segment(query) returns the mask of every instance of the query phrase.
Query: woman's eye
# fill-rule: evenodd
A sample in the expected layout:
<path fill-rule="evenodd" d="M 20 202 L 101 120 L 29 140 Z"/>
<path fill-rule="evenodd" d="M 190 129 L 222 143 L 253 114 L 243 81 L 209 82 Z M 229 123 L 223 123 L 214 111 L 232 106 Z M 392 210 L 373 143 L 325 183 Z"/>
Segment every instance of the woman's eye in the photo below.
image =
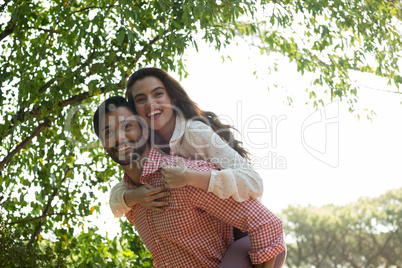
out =
<path fill-rule="evenodd" d="M 145 101 L 145 99 L 143 98 L 137 98 L 135 101 L 136 103 L 140 103 Z"/>
<path fill-rule="evenodd" d="M 163 92 L 157 92 L 156 91 L 155 96 L 160 96 L 164 94 Z"/>

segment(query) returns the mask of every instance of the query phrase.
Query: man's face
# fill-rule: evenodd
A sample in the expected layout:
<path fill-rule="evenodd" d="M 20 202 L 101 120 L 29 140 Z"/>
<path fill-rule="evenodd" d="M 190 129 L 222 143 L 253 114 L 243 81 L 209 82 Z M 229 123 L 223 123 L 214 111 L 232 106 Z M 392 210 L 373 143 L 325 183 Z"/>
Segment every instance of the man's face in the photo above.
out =
<path fill-rule="evenodd" d="M 128 165 L 136 161 L 141 154 L 146 150 L 146 137 L 144 137 L 137 119 L 127 107 L 119 107 L 106 113 L 100 123 L 100 138 L 104 148 L 115 162 L 121 165 Z"/>

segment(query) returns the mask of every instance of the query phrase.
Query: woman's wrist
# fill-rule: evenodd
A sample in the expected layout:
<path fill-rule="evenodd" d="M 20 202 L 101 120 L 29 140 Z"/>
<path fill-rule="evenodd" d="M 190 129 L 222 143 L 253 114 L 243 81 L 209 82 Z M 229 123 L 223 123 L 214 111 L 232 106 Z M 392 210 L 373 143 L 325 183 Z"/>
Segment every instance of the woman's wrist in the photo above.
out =
<path fill-rule="evenodd" d="M 187 179 L 188 185 L 207 191 L 209 186 L 210 176 L 210 171 L 206 172 L 197 171 L 191 170 L 187 170 L 185 175 Z"/>
<path fill-rule="evenodd" d="M 123 197 L 125 202 L 128 207 L 132 207 L 138 203 L 137 199 L 136 201 L 135 189 L 125 190 Z"/>

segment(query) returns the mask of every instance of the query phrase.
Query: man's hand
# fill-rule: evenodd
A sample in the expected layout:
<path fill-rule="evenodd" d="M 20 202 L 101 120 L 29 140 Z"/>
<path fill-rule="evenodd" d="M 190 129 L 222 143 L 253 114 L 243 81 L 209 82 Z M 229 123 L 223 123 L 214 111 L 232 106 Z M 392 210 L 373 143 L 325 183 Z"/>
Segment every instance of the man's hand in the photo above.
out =
<path fill-rule="evenodd" d="M 164 211 L 162 207 L 170 204 L 166 202 L 157 201 L 157 199 L 165 197 L 170 195 L 170 194 L 165 187 L 157 188 L 150 185 L 143 185 L 137 188 L 128 191 L 123 195 L 127 205 L 131 207 L 136 204 L 139 204 L 152 210 L 157 211 Z"/>
<path fill-rule="evenodd" d="M 178 188 L 183 187 L 187 185 L 189 185 L 187 170 L 182 161 L 178 160 L 177 166 L 168 166 L 164 161 L 162 164 L 162 170 L 161 172 L 164 177 L 165 186 L 168 188 Z"/>

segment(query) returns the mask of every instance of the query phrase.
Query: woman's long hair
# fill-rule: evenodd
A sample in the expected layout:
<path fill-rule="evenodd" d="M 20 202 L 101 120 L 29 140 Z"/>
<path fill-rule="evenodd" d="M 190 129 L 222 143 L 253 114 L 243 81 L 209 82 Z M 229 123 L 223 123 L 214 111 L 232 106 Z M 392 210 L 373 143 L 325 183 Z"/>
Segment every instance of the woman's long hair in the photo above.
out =
<path fill-rule="evenodd" d="M 186 119 L 190 119 L 202 121 L 208 125 L 225 141 L 248 162 L 250 158 L 249 152 L 242 146 L 242 142 L 235 139 L 231 130 L 237 130 L 232 126 L 223 124 L 215 113 L 201 110 L 196 103 L 192 101 L 186 92 L 176 80 L 163 70 L 158 68 L 151 67 L 149 68 L 143 68 L 138 70 L 130 76 L 127 85 L 126 94 L 126 98 L 130 103 L 134 104 L 134 99 L 132 93 L 132 87 L 136 81 L 150 76 L 158 78 L 164 85 L 169 96 L 172 100 L 176 100 L 176 106 L 182 113 Z"/>

